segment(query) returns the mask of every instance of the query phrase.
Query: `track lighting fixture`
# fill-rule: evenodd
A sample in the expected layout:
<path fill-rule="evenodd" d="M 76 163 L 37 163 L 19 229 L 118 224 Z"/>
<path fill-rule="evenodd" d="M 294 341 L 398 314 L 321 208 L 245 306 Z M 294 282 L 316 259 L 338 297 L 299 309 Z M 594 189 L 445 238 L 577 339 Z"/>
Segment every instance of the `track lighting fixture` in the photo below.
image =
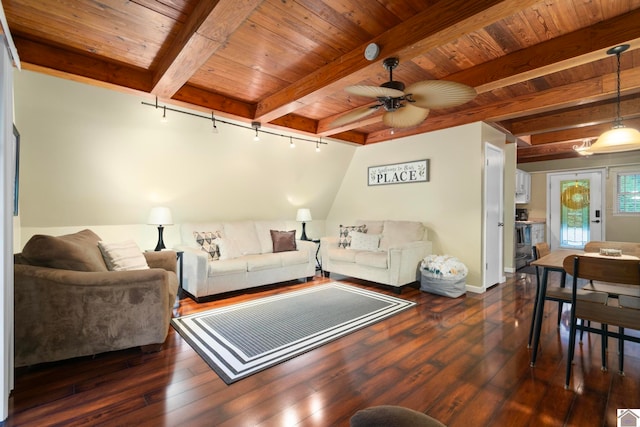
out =
<path fill-rule="evenodd" d="M 214 114 L 214 112 L 211 113 L 212 125 L 212 133 L 216 134 L 218 133 L 218 129 L 216 125 L 216 120 Z"/>
<path fill-rule="evenodd" d="M 215 113 L 212 111 L 210 116 L 208 115 L 202 115 L 198 113 L 174 108 L 158 104 L 158 98 L 156 97 L 154 104 L 142 101 L 142 105 L 150 106 L 157 109 L 162 108 L 163 112 L 162 121 L 166 123 L 166 112 L 171 111 L 183 114 L 206 119 L 212 122 L 212 133 L 218 133 L 218 129 L 217 124 L 221 123 L 228 125 L 246 129 L 252 129 L 255 133 L 254 140 L 259 142 L 259 133 L 264 133 L 284 138 L 288 138 L 290 143 L 290 147 L 294 149 L 295 145 L 294 140 L 313 142 L 316 144 L 316 151 L 320 151 L 320 144 L 328 144 L 322 141 L 322 138 L 317 139 L 311 139 L 280 134 L 267 130 L 261 128 L 261 122 L 257 121 L 252 121 L 250 127 L 246 125 L 218 119 L 215 117 Z"/>
<path fill-rule="evenodd" d="M 251 123 L 251 127 L 255 129 L 255 135 L 253 139 L 256 142 L 260 140 L 259 134 L 259 130 L 261 126 L 261 123 L 256 121 L 254 121 Z"/>

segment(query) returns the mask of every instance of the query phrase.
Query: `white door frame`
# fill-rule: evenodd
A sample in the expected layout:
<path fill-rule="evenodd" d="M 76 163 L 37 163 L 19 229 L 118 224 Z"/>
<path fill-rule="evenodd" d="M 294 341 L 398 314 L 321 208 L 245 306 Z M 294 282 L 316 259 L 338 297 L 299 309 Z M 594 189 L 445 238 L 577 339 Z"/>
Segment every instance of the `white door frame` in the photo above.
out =
<path fill-rule="evenodd" d="M 504 150 L 485 141 L 485 157 L 483 179 L 483 229 L 482 282 L 485 290 L 497 283 L 505 282 L 506 278 L 504 274 L 504 157 Z M 495 243 L 499 247 L 489 247 L 490 243 Z M 498 236 L 491 236 L 490 232 L 497 232 Z M 497 201 L 497 212 L 494 206 Z M 487 274 L 492 271 L 491 277 Z"/>
<path fill-rule="evenodd" d="M 602 168 L 598 168 L 596 169 L 572 170 L 561 172 L 556 172 L 547 174 L 547 203 L 546 222 L 547 226 L 546 235 L 546 240 L 550 245 L 552 250 L 558 248 L 552 246 L 552 215 L 558 215 L 558 212 L 552 212 L 551 187 L 552 178 L 565 175 L 595 174 L 599 174 L 600 178 L 600 218 L 601 235 L 598 240 L 606 240 L 605 232 L 606 230 L 605 218 L 606 198 L 606 169 Z M 594 209 L 593 206 L 590 213 L 592 221 L 595 219 L 593 213 Z"/>

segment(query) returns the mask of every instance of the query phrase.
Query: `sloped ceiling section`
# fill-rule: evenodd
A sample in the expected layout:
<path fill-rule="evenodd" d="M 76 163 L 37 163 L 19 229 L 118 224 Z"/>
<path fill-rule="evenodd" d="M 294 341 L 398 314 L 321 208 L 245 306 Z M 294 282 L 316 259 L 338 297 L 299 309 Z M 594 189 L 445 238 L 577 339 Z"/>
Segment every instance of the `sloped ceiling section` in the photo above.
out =
<path fill-rule="evenodd" d="M 80 0 L 69 2 L 54 0 L 3 0 L 7 20 L 24 68 L 109 87 L 152 94 L 164 102 L 246 121 L 257 121 L 311 135 L 330 137 L 354 144 L 370 144 L 482 120 L 512 135 L 520 163 L 578 156 L 572 148 L 610 128 L 616 114 L 616 59 L 606 54 L 608 48 L 624 43 L 632 46 L 621 58 L 621 112 L 625 125 L 640 128 L 640 4 L 637 0 L 547 1 L 517 0 L 369 0 L 229 0 L 209 1 L 187 0 Z M 380 112 L 340 126 L 332 125 L 335 119 L 358 108 L 372 104 L 373 99 L 347 93 L 344 88 L 351 85 L 380 85 L 390 78 L 381 61 L 389 57 L 400 58 L 392 77 L 408 85 L 423 80 L 446 80 L 468 84 L 479 93 L 475 99 L 455 108 L 432 109 L 424 122 L 412 128 L 392 129 L 382 123 Z M 368 61 L 363 54 L 368 44 L 376 43 L 381 50 L 376 60 Z"/>

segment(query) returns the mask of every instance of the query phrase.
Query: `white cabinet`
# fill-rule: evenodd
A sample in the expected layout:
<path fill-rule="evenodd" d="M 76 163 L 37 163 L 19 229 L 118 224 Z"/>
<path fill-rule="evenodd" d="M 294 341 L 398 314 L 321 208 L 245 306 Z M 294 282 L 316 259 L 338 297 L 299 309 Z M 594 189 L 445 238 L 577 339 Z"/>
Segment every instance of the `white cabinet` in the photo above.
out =
<path fill-rule="evenodd" d="M 518 204 L 530 203 L 531 182 L 531 178 L 530 174 L 522 170 L 516 169 L 516 180 L 515 203 Z"/>

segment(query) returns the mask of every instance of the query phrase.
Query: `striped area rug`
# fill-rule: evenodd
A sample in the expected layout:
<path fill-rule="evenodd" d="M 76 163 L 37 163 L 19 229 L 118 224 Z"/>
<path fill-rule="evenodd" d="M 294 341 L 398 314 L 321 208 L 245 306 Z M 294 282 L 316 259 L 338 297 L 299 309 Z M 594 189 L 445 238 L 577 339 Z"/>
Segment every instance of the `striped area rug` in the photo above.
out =
<path fill-rule="evenodd" d="M 414 306 L 414 302 L 335 282 L 197 313 L 172 319 L 171 324 L 179 333 L 228 385 L 234 382 L 275 365 Z"/>

